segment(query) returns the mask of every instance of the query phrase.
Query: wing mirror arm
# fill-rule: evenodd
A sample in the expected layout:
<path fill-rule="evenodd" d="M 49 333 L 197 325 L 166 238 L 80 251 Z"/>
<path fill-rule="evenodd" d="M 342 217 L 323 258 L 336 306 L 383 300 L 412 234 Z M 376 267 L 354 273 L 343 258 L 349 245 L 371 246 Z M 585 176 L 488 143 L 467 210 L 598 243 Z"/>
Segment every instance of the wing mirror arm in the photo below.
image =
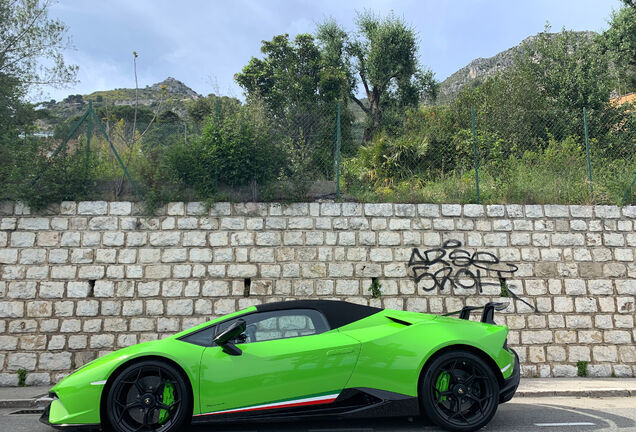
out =
<path fill-rule="evenodd" d="M 239 348 L 234 344 L 230 342 L 226 342 L 225 344 L 221 345 L 223 352 L 233 356 L 239 356 L 242 354 L 242 350 Z"/>
<path fill-rule="evenodd" d="M 242 350 L 239 348 L 231 341 L 237 339 L 241 334 L 245 332 L 246 328 L 246 323 L 244 319 L 239 319 L 231 325 L 224 331 L 215 337 L 214 341 L 218 346 L 222 347 L 222 351 L 230 355 L 237 356 L 242 354 Z"/>

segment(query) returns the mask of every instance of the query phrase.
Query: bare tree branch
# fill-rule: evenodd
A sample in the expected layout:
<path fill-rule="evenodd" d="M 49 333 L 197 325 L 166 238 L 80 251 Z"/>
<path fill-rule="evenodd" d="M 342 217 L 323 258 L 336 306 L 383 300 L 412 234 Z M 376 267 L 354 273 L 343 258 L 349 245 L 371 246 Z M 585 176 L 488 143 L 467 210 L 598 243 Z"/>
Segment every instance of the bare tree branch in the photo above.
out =
<path fill-rule="evenodd" d="M 48 6 L 49 2 L 50 1 L 46 0 L 45 1 L 42 7 L 29 23 L 27 25 L 22 32 L 17 35 L 11 40 L 9 40 L 7 45 L 0 52 L 0 54 L 5 54 L 8 50 L 10 48 L 17 42 L 22 39 L 27 32 L 32 29 L 37 21 L 45 12 Z"/>
<path fill-rule="evenodd" d="M 366 114 L 370 114 L 370 109 L 367 107 L 358 99 L 353 95 L 350 95 L 350 97 Z"/>
<path fill-rule="evenodd" d="M 128 169 L 133 153 L 136 141 L 142 139 L 156 119 L 161 109 L 164 98 L 164 94 L 163 92 L 157 108 L 154 113 L 154 115 L 142 133 L 137 138 L 136 133 L 137 116 L 139 103 L 138 102 L 138 79 L 136 65 L 136 60 L 138 56 L 137 52 L 133 50 L 134 60 L 135 90 L 135 107 L 134 112 L 132 134 L 128 151 L 128 154 L 126 158 L 125 168 Z M 123 184 L 126 178 L 125 173 L 123 173 L 115 188 L 115 195 L 118 196 L 121 194 Z"/>

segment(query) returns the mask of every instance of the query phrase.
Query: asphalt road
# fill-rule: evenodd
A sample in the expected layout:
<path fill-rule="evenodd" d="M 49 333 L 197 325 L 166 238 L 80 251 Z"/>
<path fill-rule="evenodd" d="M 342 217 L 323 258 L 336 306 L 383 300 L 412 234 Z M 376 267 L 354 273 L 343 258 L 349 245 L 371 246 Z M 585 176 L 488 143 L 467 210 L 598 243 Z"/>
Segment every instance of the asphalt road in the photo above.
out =
<path fill-rule="evenodd" d="M 518 398 L 501 406 L 492 422 L 483 431 L 515 431 L 568 432 L 609 431 L 636 432 L 636 398 L 631 397 L 619 398 L 542 398 Z M 440 431 L 422 418 L 409 419 L 399 418 L 397 419 L 376 419 L 349 421 L 279 423 L 201 426 L 189 428 L 189 432 L 277 432 L 281 431 L 292 432 L 356 432 L 389 431 L 409 432 L 422 431 Z M 40 423 L 36 414 L 12 414 L 17 409 L 1 409 L 0 414 L 0 432 L 51 432 L 55 430 Z"/>

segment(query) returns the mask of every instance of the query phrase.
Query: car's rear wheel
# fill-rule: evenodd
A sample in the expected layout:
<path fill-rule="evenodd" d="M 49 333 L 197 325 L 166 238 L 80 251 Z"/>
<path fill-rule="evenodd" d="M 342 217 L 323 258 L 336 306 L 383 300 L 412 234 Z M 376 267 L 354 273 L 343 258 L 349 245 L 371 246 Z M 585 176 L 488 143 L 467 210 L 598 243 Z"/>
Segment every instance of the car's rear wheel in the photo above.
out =
<path fill-rule="evenodd" d="M 156 360 L 145 360 L 126 367 L 115 378 L 110 386 L 106 401 L 106 411 L 109 425 L 115 432 L 138 432 L 142 431 L 165 432 L 173 432 L 179 430 L 189 418 L 191 411 L 191 398 L 189 388 L 182 374 L 169 364 Z"/>
<path fill-rule="evenodd" d="M 467 351 L 456 350 L 446 352 L 435 358 L 427 368 L 421 381 L 420 394 L 423 412 L 435 423 L 446 430 L 466 432 L 476 430 L 487 424 L 493 417 L 498 407 L 499 385 L 496 377 L 490 367 L 479 356 Z"/>

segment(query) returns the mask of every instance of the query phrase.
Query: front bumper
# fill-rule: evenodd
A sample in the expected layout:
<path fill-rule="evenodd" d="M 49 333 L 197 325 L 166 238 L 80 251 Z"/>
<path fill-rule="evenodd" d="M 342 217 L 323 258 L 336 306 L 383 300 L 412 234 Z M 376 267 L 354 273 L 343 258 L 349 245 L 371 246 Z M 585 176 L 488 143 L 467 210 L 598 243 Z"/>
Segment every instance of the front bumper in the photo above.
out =
<path fill-rule="evenodd" d="M 53 394 L 50 395 L 53 399 L 45 408 L 41 416 L 40 417 L 39 421 L 44 424 L 58 429 L 67 431 L 80 430 L 84 431 L 89 430 L 100 430 L 101 426 L 99 423 L 95 424 L 54 424 L 50 423 L 49 418 L 50 416 L 51 404 L 57 401 L 57 397 Z"/>
<path fill-rule="evenodd" d="M 500 391 L 499 402 L 504 403 L 512 399 L 519 385 L 520 379 L 520 368 L 519 359 L 517 354 L 513 349 L 512 351 L 514 354 L 515 359 L 514 363 L 513 372 L 509 378 L 504 380 L 504 384 L 501 386 Z"/>

